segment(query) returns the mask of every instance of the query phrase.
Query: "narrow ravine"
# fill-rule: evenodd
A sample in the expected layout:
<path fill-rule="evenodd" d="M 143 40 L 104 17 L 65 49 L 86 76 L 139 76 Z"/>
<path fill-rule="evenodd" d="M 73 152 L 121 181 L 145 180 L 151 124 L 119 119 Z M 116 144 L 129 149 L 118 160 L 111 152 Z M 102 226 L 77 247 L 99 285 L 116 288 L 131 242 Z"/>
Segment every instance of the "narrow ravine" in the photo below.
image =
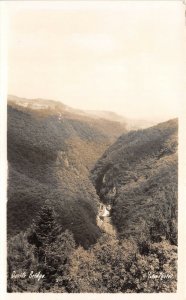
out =
<path fill-rule="evenodd" d="M 114 237 L 116 237 L 116 230 L 113 225 L 112 222 L 111 217 L 111 213 L 112 209 L 111 205 L 106 205 L 100 202 L 100 206 L 98 211 L 97 220 L 97 224 L 100 228 L 101 230 Z"/>

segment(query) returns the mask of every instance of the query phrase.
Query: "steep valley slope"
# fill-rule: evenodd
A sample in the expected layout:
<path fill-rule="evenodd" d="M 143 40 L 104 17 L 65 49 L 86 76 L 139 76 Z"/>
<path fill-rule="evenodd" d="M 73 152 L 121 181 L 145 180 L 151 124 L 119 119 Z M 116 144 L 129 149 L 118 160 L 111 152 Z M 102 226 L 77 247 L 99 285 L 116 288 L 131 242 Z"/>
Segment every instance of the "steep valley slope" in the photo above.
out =
<path fill-rule="evenodd" d="M 103 119 L 95 119 L 80 112 L 72 109 L 58 102 L 47 100 L 38 99 L 34 100 L 22 99 L 15 97 L 10 97 L 8 103 L 8 164 L 9 168 L 8 183 L 8 196 L 7 215 L 8 235 L 12 236 L 27 228 L 35 217 L 43 204 L 47 199 L 54 206 L 59 221 L 62 225 L 64 229 L 68 229 L 73 232 L 76 242 L 86 247 L 95 242 L 100 234 L 100 230 L 96 223 L 96 219 L 98 208 L 99 198 L 93 185 L 89 177 L 90 170 L 94 165 L 97 160 L 103 153 L 116 139 L 122 133 L 126 131 L 124 124 Z"/>
<path fill-rule="evenodd" d="M 120 238 L 125 238 L 132 237 L 137 240 L 149 240 L 153 242 L 159 242 L 165 239 L 169 240 L 173 244 L 177 244 L 177 195 L 178 167 L 177 146 L 178 124 L 177 119 L 174 119 L 143 130 L 131 131 L 120 136 L 116 142 L 108 148 L 96 164 L 92 171 L 92 178 L 98 194 L 103 203 L 112 206 L 111 215 L 113 224 L 116 228 Z"/>
<path fill-rule="evenodd" d="M 118 116 L 114 115 L 115 121 L 111 120 L 112 114 L 102 113 L 94 117 L 89 113 L 73 109 L 57 101 L 38 99 L 31 100 L 10 96 L 8 103 L 8 197 L 7 214 L 8 235 L 12 236 L 29 227 L 35 217 L 46 200 L 50 202 L 56 211 L 58 220 L 64 229 L 68 229 L 73 232 L 76 242 L 87 248 L 99 238 L 101 231 L 97 224 L 96 220 L 99 210 L 100 200 L 106 205 L 111 205 L 111 223 L 113 224 L 119 238 L 125 238 L 132 237 L 137 240 L 142 239 L 157 242 L 167 239 L 173 244 L 177 244 L 177 178 L 178 174 L 177 139 L 178 123 L 176 119 L 168 121 L 146 129 L 127 132 L 125 123 L 117 121 Z"/>

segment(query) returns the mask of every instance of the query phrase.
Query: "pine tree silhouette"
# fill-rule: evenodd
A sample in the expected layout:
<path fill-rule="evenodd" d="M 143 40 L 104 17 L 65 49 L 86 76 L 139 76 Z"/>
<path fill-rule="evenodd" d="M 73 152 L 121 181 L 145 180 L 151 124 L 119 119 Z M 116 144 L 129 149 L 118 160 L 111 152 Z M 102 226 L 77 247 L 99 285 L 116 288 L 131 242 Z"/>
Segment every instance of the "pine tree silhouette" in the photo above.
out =
<path fill-rule="evenodd" d="M 44 254 L 46 247 L 55 241 L 62 230 L 60 226 L 57 225 L 56 221 L 56 217 L 53 208 L 48 204 L 50 203 L 45 202 L 45 205 L 42 207 L 40 212 L 38 216 L 31 227 L 30 231 L 28 235 L 28 242 L 31 244 L 35 245 L 37 250 L 39 262 L 40 261 L 44 259 Z"/>
<path fill-rule="evenodd" d="M 46 201 L 44 205 L 41 209 L 38 216 L 33 223 L 31 227 L 27 236 L 27 239 L 29 243 L 35 246 L 35 255 L 38 261 L 38 270 L 42 272 L 45 276 L 40 286 L 40 292 L 51 289 L 55 285 L 57 277 L 62 276 L 63 280 L 60 282 L 63 286 L 65 283 L 65 279 L 66 269 L 68 269 L 68 257 L 75 247 L 75 243 L 72 234 L 66 230 L 67 231 L 63 231 L 61 226 L 56 223 L 56 217 L 55 213 L 53 209 Z"/>

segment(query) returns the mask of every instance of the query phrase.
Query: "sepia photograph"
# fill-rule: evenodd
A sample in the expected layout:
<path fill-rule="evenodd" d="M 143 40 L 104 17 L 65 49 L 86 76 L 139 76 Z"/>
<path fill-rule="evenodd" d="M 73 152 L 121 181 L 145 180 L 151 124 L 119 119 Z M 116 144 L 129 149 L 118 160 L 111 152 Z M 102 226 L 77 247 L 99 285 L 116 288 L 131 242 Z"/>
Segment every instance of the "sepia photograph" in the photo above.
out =
<path fill-rule="evenodd" d="M 178 141 L 179 117 L 182 110 L 183 92 L 184 31 L 185 5 L 180 1 L 143 1 L 9 1 L 5 4 L 7 28 L 7 171 L 6 236 L 7 242 L 6 265 L 6 293 L 94 293 L 98 294 L 157 293 L 178 293 Z"/>

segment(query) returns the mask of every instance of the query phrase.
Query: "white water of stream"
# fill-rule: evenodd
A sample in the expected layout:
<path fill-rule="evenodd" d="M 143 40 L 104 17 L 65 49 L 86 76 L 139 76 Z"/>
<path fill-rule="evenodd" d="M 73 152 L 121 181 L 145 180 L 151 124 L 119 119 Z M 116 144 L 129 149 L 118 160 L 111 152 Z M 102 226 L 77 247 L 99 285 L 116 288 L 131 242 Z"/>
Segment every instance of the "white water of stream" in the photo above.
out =
<path fill-rule="evenodd" d="M 100 205 L 97 217 L 97 224 L 100 228 L 102 230 L 110 235 L 115 236 L 116 236 L 116 231 L 112 223 L 110 214 L 111 210 L 111 205 L 107 205 L 101 204 Z"/>

